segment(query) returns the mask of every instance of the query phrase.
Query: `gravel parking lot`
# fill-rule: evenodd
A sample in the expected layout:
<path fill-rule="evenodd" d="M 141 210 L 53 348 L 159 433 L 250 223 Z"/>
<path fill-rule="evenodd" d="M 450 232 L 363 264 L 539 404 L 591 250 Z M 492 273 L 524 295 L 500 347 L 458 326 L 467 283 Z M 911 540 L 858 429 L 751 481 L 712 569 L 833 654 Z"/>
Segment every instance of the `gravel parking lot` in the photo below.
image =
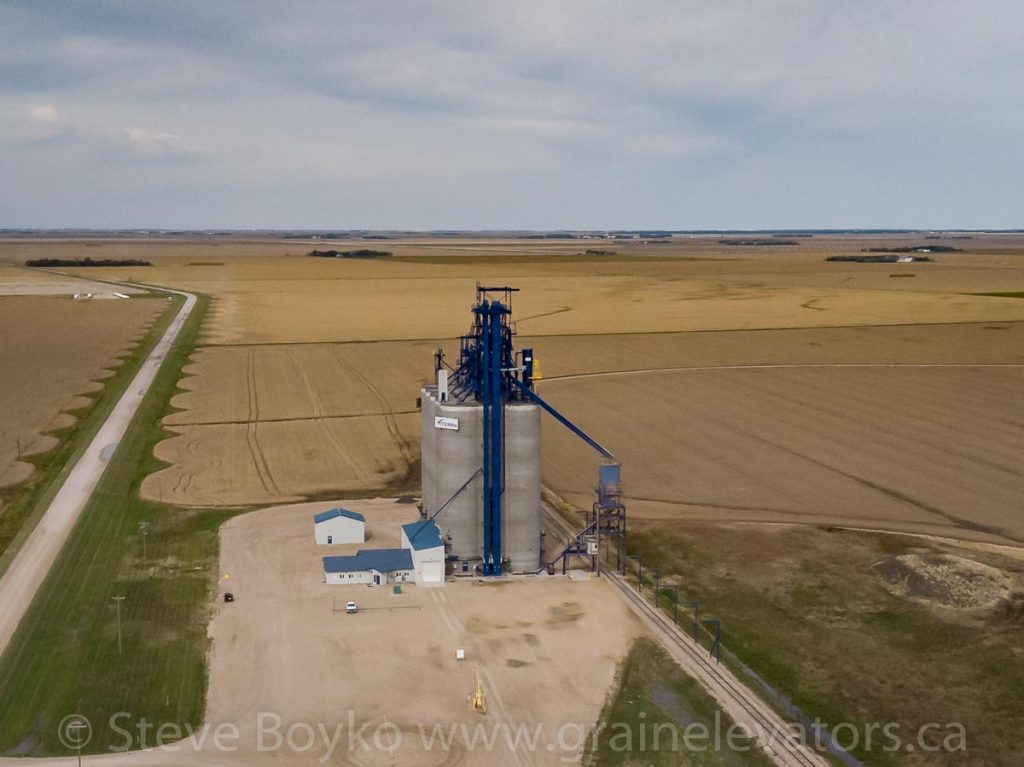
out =
<path fill-rule="evenodd" d="M 270 725 L 281 719 L 276 731 L 284 740 L 278 759 L 324 757 L 341 764 L 401 764 L 563 764 L 582 730 L 594 725 L 613 682 L 617 662 L 643 628 L 604 582 L 545 576 L 495 582 L 461 581 L 436 588 L 403 587 L 402 593 L 364 586 L 329 586 L 323 583 L 320 555 L 349 552 L 359 546 L 321 547 L 313 542 L 311 515 L 332 505 L 309 503 L 271 508 L 235 518 L 222 528 L 222 589 L 235 593 L 235 603 L 219 602 L 210 630 L 213 641 L 207 723 L 236 723 L 244 750 L 258 750 L 261 729 L 265 746 L 274 744 Z M 398 525 L 416 517 L 415 507 L 384 500 L 343 503 L 366 515 L 370 547 L 396 546 Z M 329 755 L 318 728 L 363 727 L 369 750 L 343 736 Z M 540 735 L 536 748 L 509 749 L 506 734 L 521 726 Z M 474 711 L 468 701 L 479 675 L 489 709 L 485 717 Z M 424 742 L 437 727 L 456 736 L 450 750 Z M 498 732 L 494 749 L 467 741 Z M 360 613 L 345 615 L 344 603 L 358 600 Z M 308 727 L 312 726 L 316 743 L 305 751 Z M 458 647 L 465 651 L 465 660 L 455 660 Z"/>

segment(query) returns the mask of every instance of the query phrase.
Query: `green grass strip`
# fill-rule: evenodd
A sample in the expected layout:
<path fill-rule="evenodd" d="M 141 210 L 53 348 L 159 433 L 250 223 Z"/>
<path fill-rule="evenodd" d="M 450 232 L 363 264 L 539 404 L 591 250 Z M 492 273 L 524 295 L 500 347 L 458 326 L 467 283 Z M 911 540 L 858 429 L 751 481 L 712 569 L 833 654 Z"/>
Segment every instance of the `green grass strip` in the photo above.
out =
<path fill-rule="evenodd" d="M 738 729 L 729 737 L 733 722 L 702 687 L 682 670 L 654 640 L 643 638 L 636 641 L 619 669 L 617 689 L 610 696 L 588 741 L 585 762 L 590 767 L 618 767 L 628 765 L 647 765 L 651 767 L 684 765 L 733 766 L 752 765 L 767 767 L 772 764 L 751 738 L 742 737 Z"/>

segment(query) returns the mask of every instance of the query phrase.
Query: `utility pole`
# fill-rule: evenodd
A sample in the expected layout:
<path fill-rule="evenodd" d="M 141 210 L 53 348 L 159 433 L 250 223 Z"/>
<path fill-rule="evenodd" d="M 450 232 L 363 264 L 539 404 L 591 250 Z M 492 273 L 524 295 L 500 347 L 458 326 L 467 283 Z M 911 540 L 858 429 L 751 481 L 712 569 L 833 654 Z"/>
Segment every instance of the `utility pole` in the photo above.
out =
<path fill-rule="evenodd" d="M 124 600 L 126 596 L 116 596 L 112 597 L 116 604 L 117 625 L 118 651 L 120 656 L 123 652 L 121 622 L 121 604 Z"/>
<path fill-rule="evenodd" d="M 715 637 L 711 649 L 709 650 L 709 654 L 716 659 L 716 662 L 720 662 L 721 652 L 721 623 L 719 619 L 708 619 L 701 622 L 706 625 L 713 625 L 715 628 Z"/>
<path fill-rule="evenodd" d="M 694 611 L 694 616 L 693 633 L 694 641 L 699 643 L 699 628 L 700 624 L 699 619 L 699 600 L 687 600 L 682 603 L 686 606 L 692 606 Z"/>

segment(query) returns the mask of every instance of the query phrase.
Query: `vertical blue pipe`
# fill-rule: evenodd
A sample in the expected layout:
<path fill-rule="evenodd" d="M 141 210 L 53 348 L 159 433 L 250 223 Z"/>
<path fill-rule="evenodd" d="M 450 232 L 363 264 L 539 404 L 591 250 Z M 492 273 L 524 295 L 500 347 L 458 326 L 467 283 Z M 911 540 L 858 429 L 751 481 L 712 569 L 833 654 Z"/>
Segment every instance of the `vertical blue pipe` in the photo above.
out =
<path fill-rule="evenodd" d="M 483 551 L 485 575 L 499 575 L 501 571 L 501 507 L 504 484 L 504 402 L 506 393 L 503 384 L 504 349 L 502 316 L 508 311 L 499 301 L 484 301 L 480 307 L 480 356 L 481 390 L 483 406 L 483 458 L 484 474 L 483 507 Z"/>
<path fill-rule="evenodd" d="M 493 482 L 490 453 L 492 448 L 490 411 L 493 397 L 491 390 L 490 359 L 489 304 L 485 299 L 476 309 L 478 314 L 479 342 L 478 374 L 480 378 L 479 387 L 483 408 L 483 499 L 483 575 L 491 575 L 493 559 L 492 536 L 493 517 L 491 501 Z"/>
<path fill-rule="evenodd" d="M 504 407 L 507 393 L 503 384 L 504 374 L 502 370 L 505 359 L 502 333 L 503 327 L 502 321 L 505 308 L 501 303 L 492 302 L 491 330 L 491 343 L 492 409 L 491 450 L 492 492 L 492 549 L 495 561 L 492 567 L 492 575 L 500 575 L 502 570 L 502 499 L 504 488 Z"/>

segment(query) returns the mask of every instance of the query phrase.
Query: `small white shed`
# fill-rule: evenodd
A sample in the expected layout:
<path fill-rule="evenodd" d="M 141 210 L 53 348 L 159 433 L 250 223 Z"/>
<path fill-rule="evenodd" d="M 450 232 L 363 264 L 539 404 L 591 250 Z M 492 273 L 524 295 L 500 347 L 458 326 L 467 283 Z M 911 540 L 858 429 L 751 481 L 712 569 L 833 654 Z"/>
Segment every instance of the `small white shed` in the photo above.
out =
<path fill-rule="evenodd" d="M 361 543 L 365 543 L 365 519 L 363 515 L 343 508 L 337 508 L 314 515 L 314 532 L 316 544 L 327 545 Z"/>
<path fill-rule="evenodd" d="M 433 520 L 423 520 L 402 525 L 402 548 L 411 552 L 415 575 L 415 579 L 418 584 L 443 584 L 445 580 L 445 547 L 438 527 Z"/>

